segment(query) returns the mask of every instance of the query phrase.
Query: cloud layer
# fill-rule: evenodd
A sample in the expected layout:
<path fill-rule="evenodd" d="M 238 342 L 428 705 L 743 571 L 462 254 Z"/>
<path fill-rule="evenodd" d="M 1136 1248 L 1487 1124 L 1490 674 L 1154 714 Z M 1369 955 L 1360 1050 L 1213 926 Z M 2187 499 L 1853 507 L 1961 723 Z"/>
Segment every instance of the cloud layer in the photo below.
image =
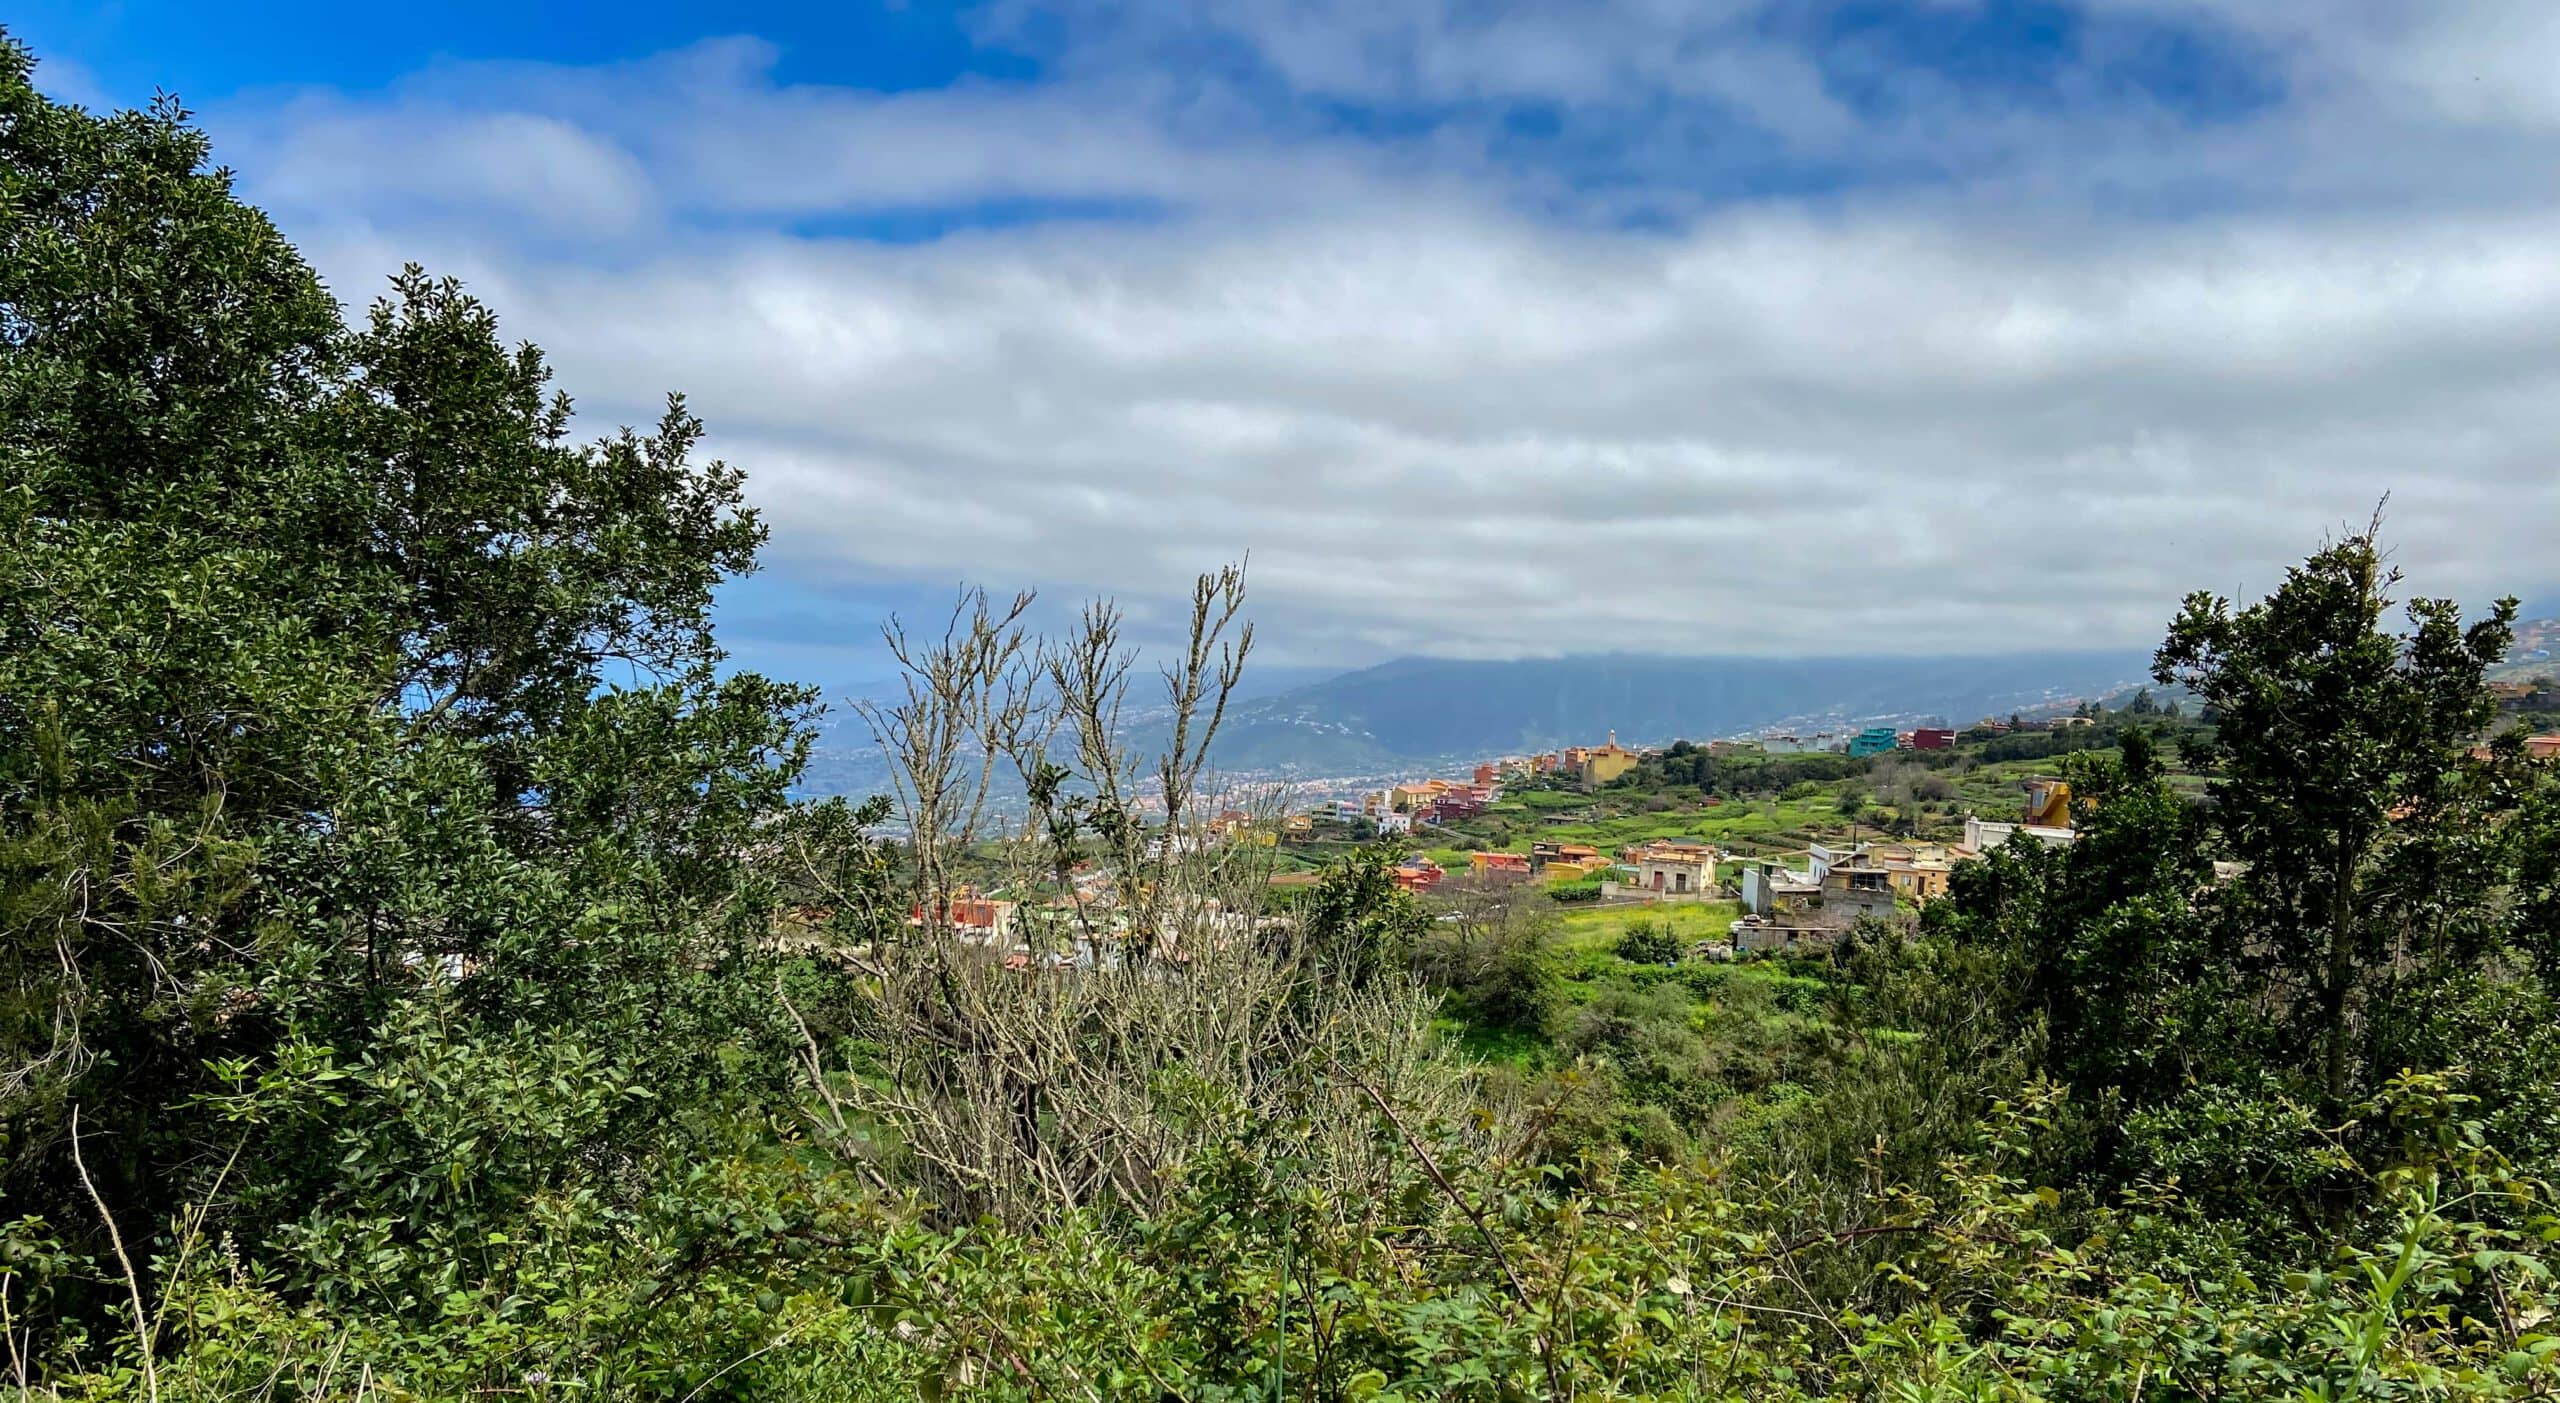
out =
<path fill-rule="evenodd" d="M 437 66 L 383 93 L 275 93 L 218 106 L 208 119 L 226 157 L 350 298 L 406 257 L 465 276 L 554 358 L 592 416 L 639 418 L 666 387 L 687 390 L 774 519 L 776 569 L 799 585 L 953 579 L 1161 597 L 1193 569 L 1251 550 L 1259 617 L 1287 655 L 1354 662 L 1391 653 L 1966 651 L 2147 642 L 2185 588 L 2260 589 L 2316 539 L 2392 493 L 2394 538 L 2416 585 L 2468 597 L 2551 588 L 2560 518 L 2560 86 L 2560 28 L 2542 4 L 2105 0 L 2070 8 L 1962 3 L 1867 9 L 1623 4 L 1556 28 L 1549 8 L 1243 1 L 1169 24 L 1170 7 L 990 8 L 981 39 L 1034 61 L 1038 76 L 892 93 L 783 81 L 763 42 L 720 38 L 641 62 L 597 67 Z"/>

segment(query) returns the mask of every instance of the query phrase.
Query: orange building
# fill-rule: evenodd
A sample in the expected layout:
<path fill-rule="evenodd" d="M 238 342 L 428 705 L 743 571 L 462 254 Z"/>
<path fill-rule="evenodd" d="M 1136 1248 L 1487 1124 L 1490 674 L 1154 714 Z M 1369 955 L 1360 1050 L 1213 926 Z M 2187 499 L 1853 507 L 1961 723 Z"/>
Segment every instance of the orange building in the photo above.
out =
<path fill-rule="evenodd" d="M 1391 879 L 1398 888 L 1411 892 L 1425 892 L 1437 886 L 1446 876 L 1445 870 L 1429 859 L 1416 857 L 1401 864 L 1391 872 Z"/>

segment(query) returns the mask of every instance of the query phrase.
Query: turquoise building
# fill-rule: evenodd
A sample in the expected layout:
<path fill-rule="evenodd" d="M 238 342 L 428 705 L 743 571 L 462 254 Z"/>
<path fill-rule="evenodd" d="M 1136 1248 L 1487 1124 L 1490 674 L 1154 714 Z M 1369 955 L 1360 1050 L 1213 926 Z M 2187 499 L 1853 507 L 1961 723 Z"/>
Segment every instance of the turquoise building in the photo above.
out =
<path fill-rule="evenodd" d="M 1847 752 L 1851 757 L 1864 757 L 1892 751 L 1898 748 L 1898 732 L 1890 726 L 1873 726 L 1865 729 L 1850 740 Z"/>

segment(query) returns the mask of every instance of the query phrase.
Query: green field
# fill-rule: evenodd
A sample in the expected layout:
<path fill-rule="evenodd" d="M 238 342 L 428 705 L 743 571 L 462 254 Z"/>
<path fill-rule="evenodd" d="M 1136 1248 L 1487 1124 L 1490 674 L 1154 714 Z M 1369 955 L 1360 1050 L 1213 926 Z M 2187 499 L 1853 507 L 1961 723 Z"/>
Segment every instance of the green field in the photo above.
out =
<path fill-rule="evenodd" d="M 1561 909 L 1559 949 L 1568 952 L 1610 949 L 1630 927 L 1645 921 L 1664 926 L 1685 945 L 1701 940 L 1727 937 L 1732 922 L 1743 914 L 1737 901 L 1706 901 L 1702 902 L 1646 904 L 1624 903 Z"/>
<path fill-rule="evenodd" d="M 1791 800 L 1728 801 L 1708 807 L 1693 797 L 1684 802 L 1671 796 L 1636 795 L 1570 796 L 1533 792 L 1523 798 L 1531 801 L 1569 799 L 1570 804 L 1505 802 L 1484 816 L 1438 829 L 1439 843 L 1426 850 L 1437 862 L 1462 870 L 1468 859 L 1455 840 L 1464 837 L 1494 851 L 1527 852 L 1535 840 L 1588 844 L 1609 855 L 1630 844 L 1664 838 L 1703 840 L 1744 856 L 1799 850 L 1807 843 L 1847 828 L 1831 795 Z M 1596 815 L 1559 820 L 1550 816 L 1559 810 Z"/>

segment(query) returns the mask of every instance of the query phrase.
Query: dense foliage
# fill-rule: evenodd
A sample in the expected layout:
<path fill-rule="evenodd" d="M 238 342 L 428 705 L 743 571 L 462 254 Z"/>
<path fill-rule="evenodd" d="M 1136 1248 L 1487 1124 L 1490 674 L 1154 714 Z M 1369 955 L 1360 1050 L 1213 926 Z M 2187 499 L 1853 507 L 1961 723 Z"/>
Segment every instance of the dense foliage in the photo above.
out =
<path fill-rule="evenodd" d="M 2394 635 L 2373 532 L 2326 545 L 2262 603 L 2191 600 L 2159 654 L 2160 673 L 2215 712 L 2180 738 L 2209 793 L 2170 784 L 2163 746 L 2123 718 L 2073 735 L 2077 844 L 2012 844 L 1912 926 L 1863 929 L 1824 965 L 1705 965 L 1665 926 L 1570 950 L 1542 892 L 1419 902 L 1369 853 L 1273 908 L 1254 846 L 1190 843 L 1178 817 L 1249 635 L 1221 649 L 1241 582 L 1203 580 L 1162 774 L 1178 820 L 1149 832 L 1114 741 L 1127 658 L 1107 608 L 1053 650 L 980 601 L 943 642 L 899 640 L 917 685 L 874 718 L 900 759 L 901 840 L 873 838 L 889 809 L 793 802 L 815 697 L 722 667 L 709 601 L 762 542 L 736 471 L 692 456 L 701 429 L 674 400 L 656 427 L 577 443 L 541 360 L 459 288 L 408 269 L 354 326 L 171 107 L 99 117 L 42 98 L 11 48 L 0 54 L 0 1370 L 29 1397 L 1307 1398 L 1758 1397 L 2152 1399 L 2543 1396 L 2556 1385 L 2550 1177 L 2560 1153 L 2560 800 L 2484 699 L 2512 606 L 2471 624 L 2425 600 Z M 1023 882 L 1021 967 L 944 929 L 972 861 Z M 1745 774 L 1683 750 L 1637 783 L 1784 789 L 1864 776 L 1822 756 Z M 991 845 L 972 826 L 989 765 L 1022 764 L 1037 821 Z"/>

